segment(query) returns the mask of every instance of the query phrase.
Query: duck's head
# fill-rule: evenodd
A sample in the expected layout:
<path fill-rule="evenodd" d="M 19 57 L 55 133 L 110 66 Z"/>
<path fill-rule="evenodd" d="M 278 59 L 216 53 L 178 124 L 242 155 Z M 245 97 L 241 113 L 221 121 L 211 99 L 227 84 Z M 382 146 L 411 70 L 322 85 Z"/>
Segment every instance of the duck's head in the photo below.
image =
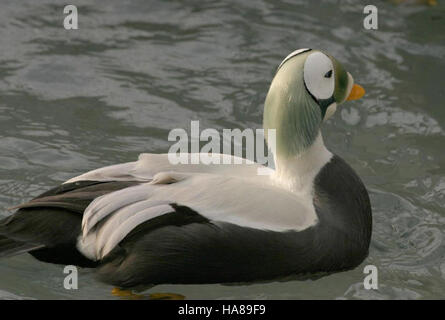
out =
<path fill-rule="evenodd" d="M 335 58 L 321 51 L 310 49 L 300 49 L 289 54 L 280 64 L 272 82 L 265 101 L 264 124 L 264 129 L 276 129 L 276 152 L 282 156 L 289 156 L 298 155 L 313 144 L 318 135 L 322 122 L 330 117 L 335 113 L 337 106 L 346 101 L 358 99 L 364 95 L 364 88 L 354 83 L 353 78 Z"/>

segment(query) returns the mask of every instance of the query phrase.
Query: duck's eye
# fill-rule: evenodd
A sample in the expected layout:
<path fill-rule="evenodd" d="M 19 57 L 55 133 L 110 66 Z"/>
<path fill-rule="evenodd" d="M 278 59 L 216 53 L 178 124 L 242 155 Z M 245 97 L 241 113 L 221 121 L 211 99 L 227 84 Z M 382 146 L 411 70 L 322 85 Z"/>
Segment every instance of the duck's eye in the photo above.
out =
<path fill-rule="evenodd" d="M 326 78 L 330 78 L 332 75 L 332 70 L 330 70 L 323 76 Z"/>

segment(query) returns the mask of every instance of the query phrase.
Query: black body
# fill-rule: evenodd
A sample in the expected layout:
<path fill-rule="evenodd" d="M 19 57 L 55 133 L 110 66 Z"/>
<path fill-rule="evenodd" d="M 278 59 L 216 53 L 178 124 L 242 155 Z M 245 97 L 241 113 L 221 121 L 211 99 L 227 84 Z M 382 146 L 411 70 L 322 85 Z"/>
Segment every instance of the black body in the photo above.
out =
<path fill-rule="evenodd" d="M 90 261 L 76 250 L 76 241 L 80 233 L 82 216 L 85 209 L 95 197 L 136 184 L 138 182 L 111 182 L 81 181 L 60 186 L 19 207 L 16 213 L 0 222 L 0 256 L 17 252 L 27 251 L 39 260 L 53 263 L 78 265 L 84 267 L 95 267 L 100 280 L 122 288 L 168 283 L 229 283 L 273 280 L 286 277 L 303 277 L 346 270 L 356 267 L 365 259 L 368 253 L 372 227 L 371 207 L 367 191 L 358 176 L 341 158 L 334 156 L 318 174 L 314 183 L 314 203 L 319 220 L 316 225 L 301 231 L 276 232 L 242 227 L 229 223 L 210 221 L 191 209 L 180 204 L 171 204 L 175 211 L 145 222 L 129 233 L 121 243 L 101 261 Z"/>

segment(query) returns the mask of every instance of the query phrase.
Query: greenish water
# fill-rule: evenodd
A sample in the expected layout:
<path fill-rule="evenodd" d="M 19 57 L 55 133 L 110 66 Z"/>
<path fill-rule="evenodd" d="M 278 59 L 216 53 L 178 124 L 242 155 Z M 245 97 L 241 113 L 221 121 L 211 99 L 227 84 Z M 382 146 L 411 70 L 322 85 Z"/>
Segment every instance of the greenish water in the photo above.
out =
<path fill-rule="evenodd" d="M 73 176 L 101 166 L 135 160 L 140 152 L 167 152 L 171 144 L 166 137 L 172 128 L 188 128 L 191 120 L 200 120 L 201 127 L 222 128 L 261 128 L 263 101 L 276 67 L 287 54 L 295 49 L 307 47 L 324 49 L 340 60 L 367 92 L 363 99 L 344 104 L 324 127 L 323 133 L 329 149 L 338 154 L 354 167 L 370 191 L 374 216 L 373 237 L 369 256 L 363 265 L 352 271 L 332 275 L 316 281 L 277 282 L 244 286 L 201 285 L 185 286 L 158 286 L 148 292 L 176 292 L 189 298 L 220 299 L 244 298 L 267 299 L 424 299 L 445 297 L 445 156 L 445 103 L 445 2 L 440 0 L 436 7 L 418 5 L 395 5 L 387 1 L 374 1 L 379 10 L 379 30 L 363 30 L 363 1 L 208 1 L 204 4 L 199 1 L 75 1 L 79 11 L 79 30 L 63 30 L 63 3 L 55 1 L 28 1 L 2 1 L 0 7 L 0 209 L 13 206 L 29 199 Z M 111 298 L 110 287 L 95 281 L 90 270 L 81 270 L 78 290 L 68 291 L 63 288 L 63 267 L 39 262 L 27 255 L 0 260 L 0 298 L 100 299 Z M 379 290 L 363 289 L 363 267 L 368 264 L 377 265 L 379 273 Z"/>

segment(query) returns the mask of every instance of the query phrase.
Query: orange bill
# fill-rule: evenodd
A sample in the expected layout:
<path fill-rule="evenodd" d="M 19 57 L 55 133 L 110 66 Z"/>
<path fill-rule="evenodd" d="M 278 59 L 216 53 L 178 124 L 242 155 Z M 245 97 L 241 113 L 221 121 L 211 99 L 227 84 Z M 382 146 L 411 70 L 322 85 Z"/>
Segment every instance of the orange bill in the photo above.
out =
<path fill-rule="evenodd" d="M 364 88 L 357 84 L 354 84 L 350 93 L 346 100 L 356 100 L 361 98 L 365 93 L 365 92 Z"/>

